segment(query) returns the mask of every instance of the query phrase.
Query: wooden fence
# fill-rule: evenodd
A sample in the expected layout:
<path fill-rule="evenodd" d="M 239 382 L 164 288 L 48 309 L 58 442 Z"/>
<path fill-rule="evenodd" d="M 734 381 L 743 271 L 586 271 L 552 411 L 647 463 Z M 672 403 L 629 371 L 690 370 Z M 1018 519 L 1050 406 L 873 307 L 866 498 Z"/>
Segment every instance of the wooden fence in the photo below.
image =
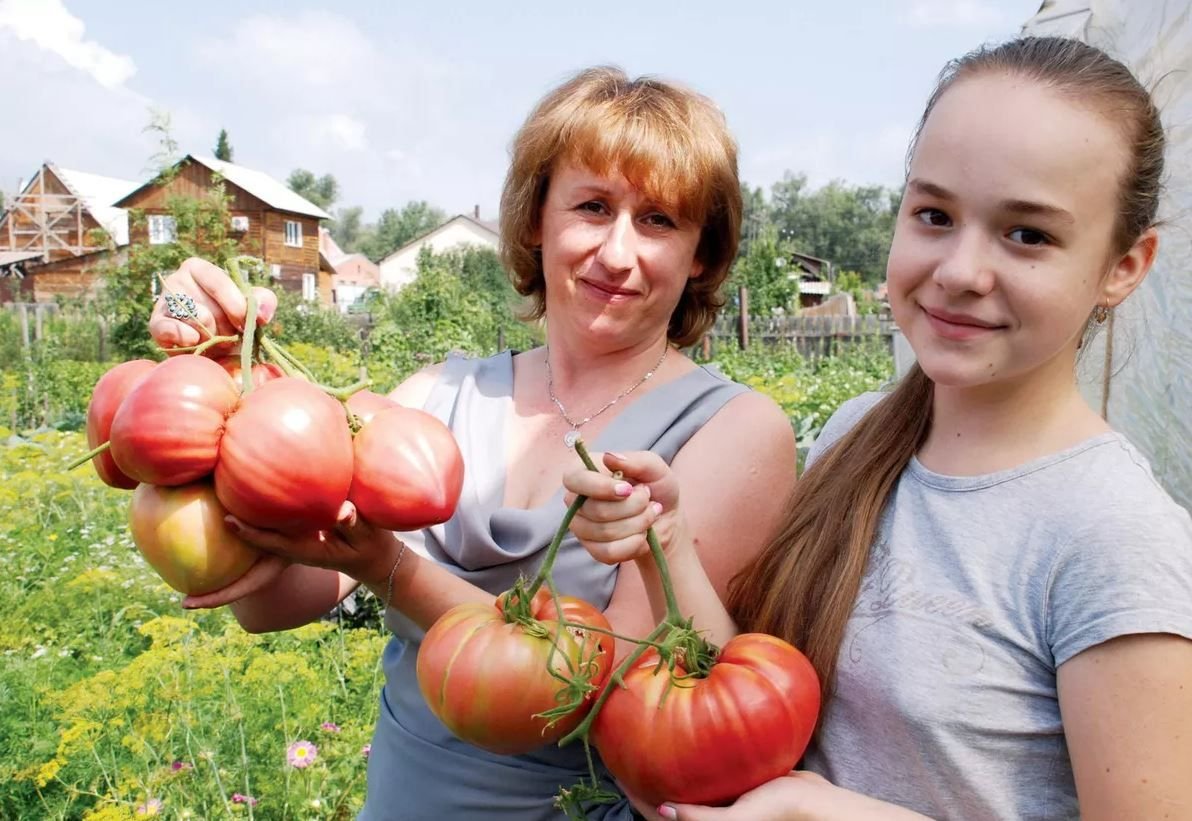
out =
<path fill-rule="evenodd" d="M 57 303 L 31 303 L 15 302 L 13 303 L 4 303 L 3 307 L 19 317 L 23 343 L 26 348 L 34 341 L 44 338 L 44 323 L 49 316 L 58 313 L 60 309 Z"/>
<path fill-rule="evenodd" d="M 745 316 L 745 322 L 738 313 L 720 316 L 706 339 L 705 353 L 719 345 L 736 343 L 742 350 L 758 343 L 767 345 L 784 344 L 794 345 L 802 355 L 811 358 L 834 355 L 840 347 L 880 339 L 884 345 L 892 348 L 895 326 L 891 317 L 875 315 L 845 316 Z"/>

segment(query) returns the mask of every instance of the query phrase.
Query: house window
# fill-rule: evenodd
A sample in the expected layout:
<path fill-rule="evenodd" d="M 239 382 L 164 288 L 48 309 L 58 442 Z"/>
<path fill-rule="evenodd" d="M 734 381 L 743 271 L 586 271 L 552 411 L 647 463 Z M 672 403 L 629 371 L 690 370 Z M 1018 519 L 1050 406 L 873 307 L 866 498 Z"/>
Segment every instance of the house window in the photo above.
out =
<path fill-rule="evenodd" d="M 300 221 L 285 220 L 285 245 L 295 247 L 302 247 L 302 227 Z"/>
<path fill-rule="evenodd" d="M 149 244 L 154 245 L 173 243 L 176 239 L 176 229 L 175 220 L 171 215 L 148 215 L 148 222 Z"/>
<path fill-rule="evenodd" d="M 302 283 L 302 294 L 304 300 L 313 301 L 317 298 L 317 278 L 315 273 L 307 272 L 303 274 Z"/>
<path fill-rule="evenodd" d="M 249 216 L 237 215 L 231 217 L 231 230 L 234 232 L 245 232 L 249 230 Z"/>
<path fill-rule="evenodd" d="M 280 279 L 282 275 L 281 266 L 279 263 L 272 263 L 270 267 L 270 274 L 273 279 Z"/>

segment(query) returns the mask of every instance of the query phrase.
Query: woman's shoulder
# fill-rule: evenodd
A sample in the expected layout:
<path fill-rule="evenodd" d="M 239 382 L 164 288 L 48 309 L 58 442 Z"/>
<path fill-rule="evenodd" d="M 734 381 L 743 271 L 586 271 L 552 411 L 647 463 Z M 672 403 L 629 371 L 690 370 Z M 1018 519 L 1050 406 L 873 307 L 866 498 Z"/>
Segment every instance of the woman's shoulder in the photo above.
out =
<path fill-rule="evenodd" d="M 889 394 L 885 392 L 875 391 L 861 394 L 842 403 L 830 417 L 816 437 L 807 456 L 806 463 L 808 467 L 832 445 L 846 434 L 875 406 Z"/>

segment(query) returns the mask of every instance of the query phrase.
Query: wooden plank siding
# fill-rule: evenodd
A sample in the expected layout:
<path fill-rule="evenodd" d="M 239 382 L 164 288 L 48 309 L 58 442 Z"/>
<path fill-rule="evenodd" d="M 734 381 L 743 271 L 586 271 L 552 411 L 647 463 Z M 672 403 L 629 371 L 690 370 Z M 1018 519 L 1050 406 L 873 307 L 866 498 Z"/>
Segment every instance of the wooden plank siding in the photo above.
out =
<path fill-rule="evenodd" d="M 229 210 L 232 217 L 247 216 L 249 224 L 247 231 L 233 233 L 242 252 L 262 259 L 280 289 L 302 293 L 304 274 L 315 273 L 318 299 L 325 304 L 331 304 L 331 272 L 320 269 L 318 241 L 319 220 L 314 217 L 278 210 L 226 179 L 224 183 L 229 200 Z M 169 214 L 168 201 L 173 196 L 203 197 L 210 191 L 212 171 L 199 163 L 189 162 L 180 168 L 179 173 L 166 185 L 150 185 L 123 202 L 125 207 L 141 210 L 145 215 Z M 301 225 L 302 243 L 300 247 L 285 245 L 285 225 L 286 221 L 296 221 Z M 130 224 L 130 243 L 143 245 L 148 243 L 148 226 L 146 220 Z"/>

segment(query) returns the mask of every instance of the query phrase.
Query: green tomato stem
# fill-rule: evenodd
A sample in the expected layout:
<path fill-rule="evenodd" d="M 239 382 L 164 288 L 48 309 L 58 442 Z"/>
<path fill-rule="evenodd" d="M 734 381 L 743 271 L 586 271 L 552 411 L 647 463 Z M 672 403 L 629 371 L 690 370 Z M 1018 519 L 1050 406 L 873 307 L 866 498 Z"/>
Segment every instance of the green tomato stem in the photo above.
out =
<path fill-rule="evenodd" d="M 242 395 L 247 395 L 254 389 L 252 370 L 252 357 L 255 346 L 256 324 L 258 309 L 257 299 L 254 292 L 249 284 L 241 274 L 239 266 L 239 258 L 234 258 L 228 261 L 228 269 L 229 275 L 245 297 L 246 303 L 246 311 L 240 355 L 241 361 Z"/>
<path fill-rule="evenodd" d="M 65 467 L 65 471 L 70 471 L 76 468 L 104 452 L 110 448 L 110 442 L 105 442 L 89 451 L 85 454 L 77 458 Z"/>

